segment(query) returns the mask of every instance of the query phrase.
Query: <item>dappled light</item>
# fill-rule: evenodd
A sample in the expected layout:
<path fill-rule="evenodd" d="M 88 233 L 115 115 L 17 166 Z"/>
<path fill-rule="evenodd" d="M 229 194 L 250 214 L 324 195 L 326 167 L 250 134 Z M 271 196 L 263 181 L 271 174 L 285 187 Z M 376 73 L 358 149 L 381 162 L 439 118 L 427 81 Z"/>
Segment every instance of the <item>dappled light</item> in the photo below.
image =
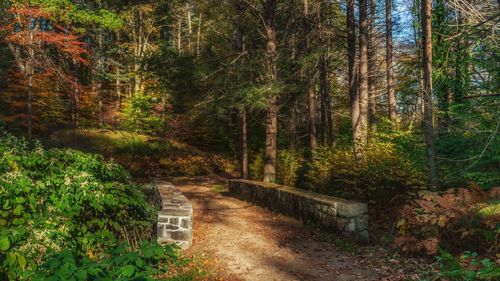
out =
<path fill-rule="evenodd" d="M 500 142 L 499 1 L 473 0 L 123 0 L 4 0 L 0 2 L 0 280 L 5 281 L 262 280 L 296 281 L 380 280 L 500 281 Z"/>

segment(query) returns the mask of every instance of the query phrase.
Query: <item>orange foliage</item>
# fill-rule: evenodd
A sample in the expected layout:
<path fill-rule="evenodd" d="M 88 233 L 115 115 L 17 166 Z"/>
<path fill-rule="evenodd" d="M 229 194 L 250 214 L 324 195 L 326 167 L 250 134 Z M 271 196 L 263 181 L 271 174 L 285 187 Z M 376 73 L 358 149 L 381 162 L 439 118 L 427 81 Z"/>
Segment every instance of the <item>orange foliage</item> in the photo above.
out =
<path fill-rule="evenodd" d="M 404 206 L 401 211 L 401 217 L 397 225 L 399 232 L 399 236 L 394 240 L 394 245 L 406 252 L 423 252 L 427 254 L 432 255 L 436 253 L 440 245 L 444 243 L 459 245 L 459 240 L 469 235 L 473 235 L 474 231 L 470 230 L 466 226 L 456 227 L 457 224 L 475 218 L 475 212 L 480 204 L 497 198 L 500 193 L 500 188 L 494 188 L 488 192 L 484 191 L 477 185 L 472 185 L 468 188 L 454 189 L 450 189 L 441 194 L 427 191 L 421 193 L 418 199 L 410 204 Z M 481 219 L 481 227 L 488 229 L 492 229 L 499 222 L 498 217 Z M 448 241 L 443 240 L 455 239 L 458 241 Z"/>

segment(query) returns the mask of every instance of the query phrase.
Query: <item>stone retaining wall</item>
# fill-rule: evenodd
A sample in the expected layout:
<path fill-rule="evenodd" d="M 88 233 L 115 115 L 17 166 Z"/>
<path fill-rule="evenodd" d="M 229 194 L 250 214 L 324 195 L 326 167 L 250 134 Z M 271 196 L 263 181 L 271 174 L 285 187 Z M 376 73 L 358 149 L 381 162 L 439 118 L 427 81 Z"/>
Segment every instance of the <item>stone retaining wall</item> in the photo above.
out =
<path fill-rule="evenodd" d="M 229 192 L 237 198 L 253 203 L 262 207 L 288 215 L 307 223 L 316 223 L 327 229 L 335 229 L 341 232 L 345 236 L 363 243 L 369 241 L 368 224 L 367 204 L 324 195 L 313 192 L 291 187 L 254 181 L 242 180 L 229 180 Z"/>
<path fill-rule="evenodd" d="M 188 248 L 192 243 L 192 234 L 193 230 L 192 225 L 193 212 L 192 205 L 190 202 L 175 186 L 168 182 L 156 182 L 161 199 L 161 209 L 158 213 L 157 232 L 157 239 L 160 244 L 169 243 L 175 243 L 183 249 Z"/>

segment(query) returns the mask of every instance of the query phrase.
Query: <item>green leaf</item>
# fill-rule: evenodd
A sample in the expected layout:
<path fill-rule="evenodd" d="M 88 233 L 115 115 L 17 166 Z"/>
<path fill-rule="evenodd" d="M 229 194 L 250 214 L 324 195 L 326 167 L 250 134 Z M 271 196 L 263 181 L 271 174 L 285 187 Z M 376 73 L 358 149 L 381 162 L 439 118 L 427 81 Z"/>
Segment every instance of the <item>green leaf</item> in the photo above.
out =
<path fill-rule="evenodd" d="M 122 267 L 121 274 L 126 277 L 131 277 L 134 273 L 135 269 L 132 265 L 129 265 Z"/>
<path fill-rule="evenodd" d="M 153 251 L 152 247 L 144 247 L 142 251 L 143 254 L 145 258 L 149 258 L 154 256 L 154 249 Z"/>
<path fill-rule="evenodd" d="M 22 268 L 20 269 L 24 269 L 26 266 L 27 262 L 25 257 L 21 255 L 18 255 L 18 258 L 19 266 Z"/>
<path fill-rule="evenodd" d="M 15 263 L 17 258 L 16 254 L 12 252 L 9 252 L 7 255 L 7 260 L 10 266 L 14 266 Z"/>
<path fill-rule="evenodd" d="M 24 209 L 25 208 L 21 205 L 17 205 L 15 209 L 13 210 L 13 214 L 16 215 L 20 215 Z"/>
<path fill-rule="evenodd" d="M 78 271 L 77 271 L 75 276 L 76 276 L 79 281 L 83 281 L 87 280 L 87 273 L 86 271 L 82 269 L 78 269 Z"/>
<path fill-rule="evenodd" d="M 17 197 L 16 199 L 16 203 L 21 204 L 25 202 L 27 200 L 23 197 Z"/>
<path fill-rule="evenodd" d="M 8 250 L 10 246 L 10 242 L 8 238 L 9 237 L 4 236 L 2 237 L 0 237 L 0 250 L 4 251 Z"/>

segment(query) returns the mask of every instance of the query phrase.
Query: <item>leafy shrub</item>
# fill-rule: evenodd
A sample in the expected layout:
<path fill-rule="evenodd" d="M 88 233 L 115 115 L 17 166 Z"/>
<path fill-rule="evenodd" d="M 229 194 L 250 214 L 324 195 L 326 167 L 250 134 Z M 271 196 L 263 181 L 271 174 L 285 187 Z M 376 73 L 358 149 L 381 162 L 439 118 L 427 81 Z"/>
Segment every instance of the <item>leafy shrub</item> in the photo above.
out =
<path fill-rule="evenodd" d="M 455 253 L 471 250 L 484 254 L 495 252 L 499 249 L 498 241 L 500 218 L 498 196 L 500 188 L 493 189 L 488 192 L 481 190 L 479 186 L 472 185 L 468 188 L 451 189 L 441 194 L 430 192 L 421 192 L 419 199 L 405 206 L 401 212 L 401 218 L 397 225 L 400 234 L 395 241 L 395 245 L 408 252 L 424 252 L 431 255 L 435 254 L 439 247 Z"/>
<path fill-rule="evenodd" d="M 278 152 L 277 165 L 277 179 L 279 184 L 290 186 L 295 186 L 297 180 L 297 176 L 298 170 L 302 164 L 300 155 L 296 151 L 290 150 L 281 150 Z"/>
<path fill-rule="evenodd" d="M 162 247 L 155 242 L 151 242 L 143 241 L 138 250 L 131 250 L 125 245 L 123 245 L 110 249 L 104 254 L 98 257 L 79 257 L 67 250 L 48 256 L 36 271 L 32 273 L 30 277 L 34 280 L 51 280 L 55 281 L 74 280 L 78 281 L 95 280 L 118 280 L 155 280 L 150 276 L 163 274 L 168 271 L 168 265 L 173 263 L 179 262 L 177 251 L 171 246 Z"/>
<path fill-rule="evenodd" d="M 264 152 L 265 151 L 261 150 L 253 154 L 252 152 L 250 155 L 249 172 L 249 178 L 251 179 L 260 181 L 263 177 L 264 165 Z"/>
<path fill-rule="evenodd" d="M 341 195 L 351 198 L 366 199 L 366 198 L 375 199 L 379 196 L 388 197 L 391 191 L 399 193 L 425 186 L 425 177 L 395 144 L 387 142 L 373 142 L 367 150 L 367 160 L 365 164 L 357 164 L 351 148 L 340 148 L 320 147 L 314 151 L 312 160 L 309 164 L 308 170 L 306 174 L 306 186 L 312 189 L 323 193 Z"/>
<path fill-rule="evenodd" d="M 122 125 L 124 129 L 134 132 L 152 134 L 157 134 L 163 131 L 166 126 L 166 112 L 164 102 L 158 98 L 151 95 L 147 95 L 143 93 L 137 93 L 130 98 L 126 104 L 124 110 L 124 121 Z"/>
<path fill-rule="evenodd" d="M 5 275 L 13 280 L 21 277 L 41 264 L 47 254 L 60 252 L 65 248 L 79 255 L 99 255 L 106 249 L 115 245 L 118 240 L 128 240 L 133 246 L 137 246 L 137 241 L 151 236 L 155 210 L 148 204 L 140 186 L 132 183 L 129 174 L 120 166 L 113 162 L 106 161 L 100 156 L 67 149 L 63 150 L 55 149 L 45 150 L 38 143 L 31 149 L 24 140 L 8 135 L 0 139 L 0 205 L 0 276 Z"/>
<path fill-rule="evenodd" d="M 193 176 L 210 174 L 212 171 L 212 167 L 210 162 L 206 158 L 199 156 L 185 156 L 179 157 L 173 156 L 175 157 L 165 157 L 160 159 L 160 167 L 165 170 L 169 171 L 169 174 L 175 176 L 180 176 L 184 175 L 189 176 Z"/>
<path fill-rule="evenodd" d="M 279 150 L 277 154 L 277 163 L 276 168 L 277 172 L 276 177 L 276 183 L 291 186 L 295 186 L 297 179 L 298 175 L 298 171 L 301 166 L 301 158 L 300 154 L 295 151 L 291 150 Z M 256 153 L 249 166 L 249 175 L 251 179 L 258 180 L 262 180 L 263 176 L 264 164 L 264 152 L 260 151 L 262 152 Z"/>
<path fill-rule="evenodd" d="M 495 262 L 487 258 L 478 260 L 478 254 L 474 252 L 466 251 L 457 259 L 451 254 L 445 251 L 441 251 L 440 255 L 437 258 L 440 268 L 439 277 L 444 278 L 447 280 L 468 281 L 491 280 L 491 281 L 500 279 L 500 267 L 495 264 Z"/>

